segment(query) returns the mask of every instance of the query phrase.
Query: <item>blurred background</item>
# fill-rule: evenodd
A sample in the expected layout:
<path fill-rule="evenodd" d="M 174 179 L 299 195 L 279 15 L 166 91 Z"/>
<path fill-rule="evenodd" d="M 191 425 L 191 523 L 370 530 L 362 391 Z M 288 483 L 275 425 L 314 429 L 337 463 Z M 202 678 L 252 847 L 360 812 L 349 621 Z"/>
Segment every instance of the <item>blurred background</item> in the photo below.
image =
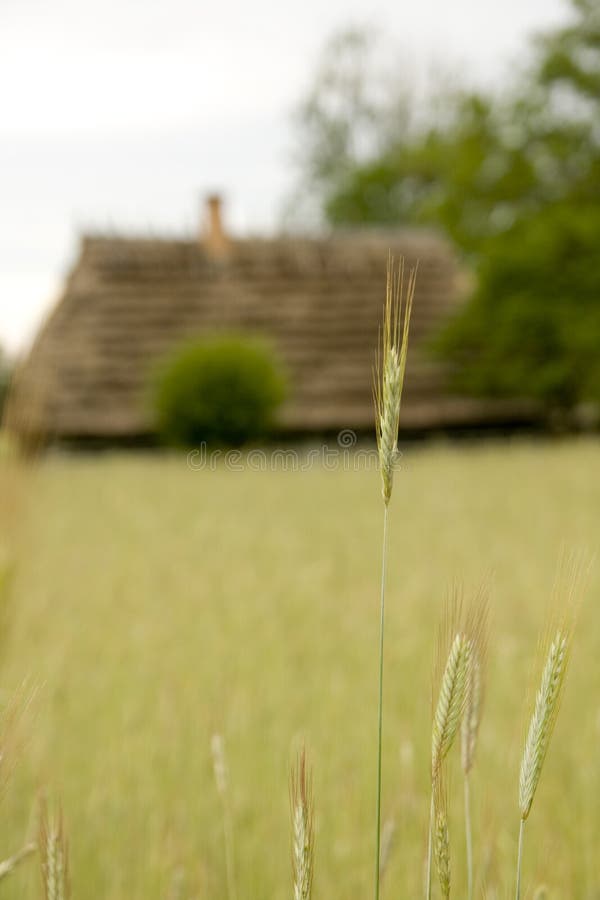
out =
<path fill-rule="evenodd" d="M 139 359 L 137 382 L 129 386 L 129 432 L 152 432 L 154 423 L 141 413 L 143 392 L 158 361 L 185 337 L 227 328 L 268 333 L 303 393 L 305 379 L 285 343 L 285 329 L 264 295 L 281 290 L 284 304 L 294 290 L 307 294 L 303 323 L 320 327 L 311 303 L 336 280 L 341 294 L 344 264 L 325 243 L 303 262 L 291 239 L 414 229 L 400 240 L 383 235 L 378 263 L 383 267 L 386 248 L 422 262 L 426 283 L 428 264 L 450 252 L 461 277 L 441 276 L 421 304 L 429 320 L 418 327 L 426 339 L 424 400 L 439 408 L 416 416 L 414 424 L 437 425 L 539 419 L 566 427 L 595 426 L 600 385 L 597 249 L 598 225 L 599 81 L 597 9 L 591 1 L 514 4 L 501 7 L 464 1 L 451 9 L 431 0 L 408 10 L 396 5 L 330 4 L 326 11 L 308 3 L 293 16 L 281 5 L 203 7 L 193 3 L 105 5 L 92 16 L 79 5 L 62 0 L 51 14 L 35 3 L 3 3 L 1 74 L 8 89 L 1 128 L 2 220 L 0 227 L 0 330 L 5 362 L 26 353 L 74 268 L 89 275 L 83 294 L 103 277 L 117 307 L 119 293 L 136 288 L 170 320 L 171 335 Z M 173 256 L 177 242 L 197 243 L 196 266 L 211 258 L 210 227 L 216 227 L 232 251 L 229 268 L 240 280 L 229 314 L 190 313 L 154 296 L 179 282 L 191 305 L 211 304 L 213 274 L 190 275 L 190 262 Z M 68 378 L 57 372 L 58 385 L 32 388 L 38 405 L 51 405 L 39 427 L 54 433 L 110 433 L 103 421 L 60 425 L 56 412 Z M 94 353 L 107 353 L 104 369 L 93 374 L 90 359 L 70 361 L 71 374 L 90 387 L 82 402 L 102 406 L 99 385 L 117 365 L 98 335 Z M 459 397 L 518 398 L 520 404 L 440 408 L 440 396 L 449 392 Z M 57 345 L 84 344 L 83 324 L 71 334 L 55 322 Z M 326 419 L 310 422 L 294 408 L 282 418 L 302 428 L 343 424 Z M 127 253 L 133 261 L 119 284 L 116 257 Z M 349 400 L 346 426 L 365 426 L 365 414 L 353 414 Z M 253 315 L 232 308 L 245 290 Z M 374 284 L 363 240 L 360 269 Z M 106 310 L 97 320 L 117 328 L 116 313 Z M 144 325 L 141 318 L 123 326 L 135 346 L 134 329 Z M 78 292 L 76 283 L 66 293 L 60 317 Z M 375 306 L 370 318 L 348 327 L 374 329 Z M 445 246 L 427 244 L 427 232 L 444 238 Z M 261 269 L 254 285 L 243 265 Z M 327 274 L 318 258 L 329 253 L 332 261 Z"/>
<path fill-rule="evenodd" d="M 429 794 L 430 672 L 434 639 L 449 583 L 464 582 L 466 596 L 488 583 L 493 614 L 485 713 L 473 790 L 477 891 L 495 899 L 512 891 L 517 821 L 516 787 L 523 734 L 522 708 L 560 557 L 572 550 L 594 557 L 600 532 L 600 11 L 597 0 L 423 0 L 416 4 L 343 0 L 321 3 L 153 1 L 0 0 L 0 392 L 5 416 L 0 448 L 0 698 L 8 711 L 0 737 L 19 765 L 4 768 L 0 846 L 8 857 L 36 837 L 40 791 L 63 807 L 75 896 L 138 900 L 289 896 L 288 764 L 305 741 L 314 764 L 317 814 L 315 896 L 365 897 L 372 877 L 378 600 L 381 500 L 374 446 L 372 378 L 389 254 L 418 269 L 401 423 L 401 459 L 390 516 L 390 573 L 386 654 L 383 816 L 393 843 L 383 892 L 415 897 L 422 888 Z M 592 565 L 561 717 L 529 828 L 525 886 L 529 896 L 597 900 L 600 774 L 599 575 Z M 39 897 L 40 875 L 29 856 L 0 886 L 7 898 Z M 453 848 L 456 897 L 466 890 L 460 838 Z M 451 822 L 462 835 L 461 804 L 452 790 Z M 15 694 L 28 715 L 14 716 L 8 702 Z"/>

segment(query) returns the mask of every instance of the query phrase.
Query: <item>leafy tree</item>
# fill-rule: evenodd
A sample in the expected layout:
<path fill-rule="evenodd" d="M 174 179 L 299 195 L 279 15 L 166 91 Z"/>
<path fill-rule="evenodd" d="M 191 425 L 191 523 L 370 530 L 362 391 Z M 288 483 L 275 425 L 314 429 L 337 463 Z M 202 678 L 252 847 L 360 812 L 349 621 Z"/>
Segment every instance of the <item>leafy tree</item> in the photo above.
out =
<path fill-rule="evenodd" d="M 434 125 L 406 145 L 393 147 L 378 159 L 353 171 L 341 189 L 333 192 L 325 201 L 328 219 L 334 224 L 390 224 L 408 222 L 441 224 L 466 252 L 475 252 L 486 238 L 495 235 L 514 220 L 514 206 L 534 191 L 536 183 L 534 162 L 502 127 L 502 114 L 485 97 L 475 94 L 462 94 L 447 97 L 453 107 L 452 120 L 443 127 Z M 512 133 L 519 127 L 513 119 Z"/>
<path fill-rule="evenodd" d="M 597 261 L 600 238 L 600 204 L 592 202 L 572 203 L 571 199 L 546 206 L 530 216 L 521 218 L 506 233 L 487 243 L 478 268 L 478 287 L 471 301 L 438 338 L 438 350 L 456 365 L 456 386 L 473 393 L 503 396 L 526 396 L 538 399 L 551 409 L 570 409 L 579 401 L 600 400 L 600 272 Z"/>
<path fill-rule="evenodd" d="M 574 22 L 539 41 L 530 98 L 516 106 L 518 111 L 525 110 L 527 130 L 517 152 L 531 163 L 531 182 L 513 207 L 513 222 L 501 233 L 481 241 L 477 288 L 473 299 L 440 338 L 439 348 L 456 366 L 458 385 L 476 393 L 535 396 L 549 408 L 569 410 L 580 401 L 600 401 L 600 271 L 597 260 L 600 243 L 600 8 L 589 0 L 574 0 Z"/>
<path fill-rule="evenodd" d="M 481 394 L 535 396 L 551 407 L 569 408 L 581 400 L 600 399 L 600 378 L 597 348 L 600 344 L 600 266 L 596 265 L 600 236 L 600 7 L 595 0 L 573 0 L 569 24 L 535 40 L 530 65 L 512 90 L 499 97 L 461 90 L 446 93 L 443 116 L 430 114 L 402 140 L 393 139 L 363 162 L 352 166 L 344 165 L 336 178 L 322 180 L 322 201 L 328 220 L 335 225 L 416 223 L 441 225 L 476 267 L 478 278 L 474 296 L 436 344 L 454 366 L 459 387 Z"/>
<path fill-rule="evenodd" d="M 311 200 L 320 208 L 322 197 L 340 189 L 347 178 L 369 159 L 376 157 L 408 131 L 412 112 L 409 87 L 406 72 L 399 72 L 396 63 L 388 62 L 381 34 L 375 30 L 350 27 L 335 33 L 323 48 L 312 83 L 306 95 L 295 111 L 296 138 L 295 161 L 301 172 L 299 185 L 289 201 L 286 215 L 302 222 L 308 217 L 319 217 L 319 212 L 310 209 Z"/>

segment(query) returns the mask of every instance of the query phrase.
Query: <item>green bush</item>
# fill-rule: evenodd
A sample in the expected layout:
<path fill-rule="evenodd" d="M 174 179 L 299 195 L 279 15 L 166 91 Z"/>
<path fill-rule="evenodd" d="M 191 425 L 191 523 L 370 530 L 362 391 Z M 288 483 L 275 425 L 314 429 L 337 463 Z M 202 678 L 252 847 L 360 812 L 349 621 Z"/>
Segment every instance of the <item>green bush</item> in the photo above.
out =
<path fill-rule="evenodd" d="M 196 446 L 202 442 L 212 445 L 237 446 L 266 435 L 274 424 L 276 410 L 285 395 L 285 381 L 277 360 L 267 346 L 255 339 L 238 336 L 219 336 L 211 339 L 199 340 L 180 348 L 166 362 L 158 378 L 154 395 L 154 407 L 158 432 L 167 443 L 179 446 Z"/>

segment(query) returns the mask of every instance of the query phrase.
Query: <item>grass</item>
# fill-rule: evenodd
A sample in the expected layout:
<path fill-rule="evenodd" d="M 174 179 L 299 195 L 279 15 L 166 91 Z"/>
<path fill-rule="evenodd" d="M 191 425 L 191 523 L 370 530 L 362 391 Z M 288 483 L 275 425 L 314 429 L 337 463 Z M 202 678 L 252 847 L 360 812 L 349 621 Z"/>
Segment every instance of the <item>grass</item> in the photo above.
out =
<path fill-rule="evenodd" d="M 28 675 L 42 685 L 23 760 L 3 801 L 0 842 L 5 857 L 35 834 L 35 793 L 44 784 L 59 792 L 68 830 L 72 894 L 105 900 L 167 900 L 227 896 L 221 804 L 214 780 L 210 737 L 222 733 L 227 750 L 228 784 L 235 837 L 235 866 L 239 900 L 290 897 L 288 783 L 290 763 L 303 740 L 311 747 L 316 815 L 314 897 L 365 898 L 371 891 L 374 836 L 372 830 L 378 634 L 377 596 L 381 506 L 378 472 L 200 472 L 187 469 L 184 457 L 137 456 L 47 459 L 33 476 L 27 520 L 19 526 L 0 683 L 8 695 Z M 525 704 L 523 684 L 537 688 L 533 648 L 545 623 L 558 557 L 564 544 L 595 551 L 600 529 L 600 446 L 592 439 L 557 443 L 510 442 L 481 445 L 407 447 L 397 479 L 398 501 L 390 506 L 390 545 L 385 654 L 382 820 L 396 817 L 395 841 L 382 888 L 383 895 L 422 896 L 430 789 L 430 674 L 436 629 L 448 584 L 455 575 L 473 588 L 490 573 L 492 626 L 485 709 L 472 781 L 475 876 L 485 875 L 489 897 L 506 896 L 514 882 L 519 765 L 531 702 Z M 599 563 L 591 573 L 557 729 L 527 831 L 523 892 L 544 881 L 552 898 L 592 898 L 600 889 L 596 841 L 600 828 L 600 668 Z M 465 895 L 461 791 L 452 791 L 450 810 L 453 896 Z M 24 900 L 40 896 L 37 866 L 24 864 L 2 885 L 3 897 Z M 453 784 L 461 783 L 459 753 L 452 752 Z"/>

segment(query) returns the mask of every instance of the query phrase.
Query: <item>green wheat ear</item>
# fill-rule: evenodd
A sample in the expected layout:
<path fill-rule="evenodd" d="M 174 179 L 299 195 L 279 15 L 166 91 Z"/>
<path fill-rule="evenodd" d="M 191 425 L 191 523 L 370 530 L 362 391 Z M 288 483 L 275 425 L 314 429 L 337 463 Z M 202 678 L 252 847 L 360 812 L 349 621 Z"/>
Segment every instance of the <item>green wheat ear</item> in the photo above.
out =
<path fill-rule="evenodd" d="M 521 871 L 525 823 L 530 813 L 557 716 L 569 659 L 571 632 L 563 628 L 558 628 L 548 651 L 528 731 L 520 769 L 519 788 L 520 825 L 519 832 L 516 885 L 516 900 L 520 900 Z"/>
<path fill-rule="evenodd" d="M 431 752 L 431 798 L 429 823 L 426 886 L 426 899 L 430 900 L 432 888 L 432 863 L 434 854 L 438 854 L 435 843 L 439 839 L 436 815 L 436 800 L 440 785 L 442 764 L 452 745 L 463 716 L 470 649 L 470 641 L 460 622 L 460 605 L 456 593 L 446 608 L 444 620 L 437 644 L 434 671 L 442 674 L 438 677 L 434 673 L 434 690 L 437 683 L 439 688 L 433 714 Z"/>
<path fill-rule="evenodd" d="M 402 391 L 407 358 L 410 321 L 416 280 L 416 269 L 411 269 L 405 290 L 404 285 L 404 264 L 401 259 L 397 272 L 391 255 L 388 262 L 383 324 L 379 349 L 374 372 L 374 388 L 376 415 L 376 432 L 384 502 L 388 504 L 392 493 L 394 469 L 398 453 L 397 445 Z"/>
<path fill-rule="evenodd" d="M 521 817 L 525 821 L 530 812 L 537 787 L 539 783 L 544 762 L 558 713 L 560 699 L 565 680 L 568 663 L 570 644 L 570 634 L 560 628 L 555 635 L 548 652 L 528 732 L 521 764 L 519 784 L 519 802 Z"/>
<path fill-rule="evenodd" d="M 478 598 L 465 616 L 462 612 L 462 590 L 456 585 L 446 605 L 437 641 L 434 664 L 434 688 L 431 757 L 431 775 L 433 788 L 439 770 L 453 743 L 464 715 L 468 699 L 468 691 L 472 676 L 472 666 L 474 658 L 481 658 L 484 646 L 487 606 Z"/>
<path fill-rule="evenodd" d="M 572 557 L 561 561 L 554 591 L 555 599 L 562 601 L 565 610 L 563 621 L 551 631 L 541 677 L 527 734 L 519 775 L 519 800 L 520 822 L 518 844 L 515 900 L 520 900 L 521 876 L 525 823 L 530 814 L 559 710 L 571 652 L 573 633 L 590 564 L 580 557 Z"/>
<path fill-rule="evenodd" d="M 432 861 L 435 848 L 435 833 L 437 825 L 435 818 L 435 801 L 442 765 L 453 744 L 465 713 L 474 657 L 481 660 L 486 637 L 487 615 L 487 605 L 480 594 L 465 616 L 463 617 L 461 591 L 456 587 L 447 604 L 437 643 L 434 667 L 434 696 L 431 751 L 431 794 L 426 885 L 426 897 L 431 898 L 432 878 Z"/>
<path fill-rule="evenodd" d="M 465 633 L 459 632 L 454 637 L 443 674 L 438 700 L 434 715 L 432 730 L 432 757 L 431 764 L 433 781 L 435 781 L 442 763 L 448 753 L 456 735 L 463 714 L 466 690 L 470 653 L 470 643 Z"/>
<path fill-rule="evenodd" d="M 561 602 L 564 606 L 563 620 L 550 632 L 546 645 L 545 661 L 524 748 L 519 777 L 519 805 L 521 818 L 524 822 L 529 816 L 556 721 L 568 667 L 574 629 L 590 564 L 576 556 L 560 561 L 554 593 L 556 602 Z"/>

